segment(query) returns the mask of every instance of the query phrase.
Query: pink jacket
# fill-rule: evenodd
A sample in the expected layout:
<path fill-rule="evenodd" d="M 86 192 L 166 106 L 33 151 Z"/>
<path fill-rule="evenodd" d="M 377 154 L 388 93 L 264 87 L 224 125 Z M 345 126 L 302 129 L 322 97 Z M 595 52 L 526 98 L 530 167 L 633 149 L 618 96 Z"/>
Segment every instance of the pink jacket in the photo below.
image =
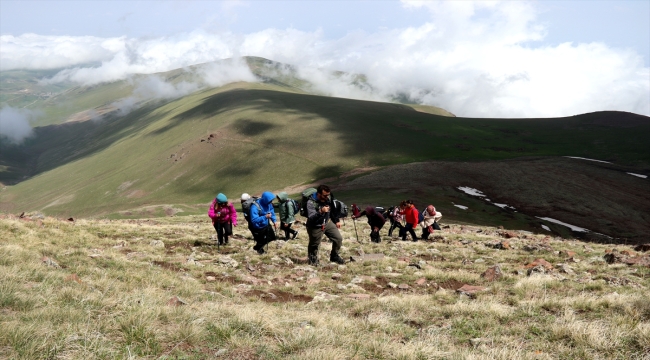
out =
<path fill-rule="evenodd" d="M 233 204 L 229 202 L 226 207 L 219 207 L 218 205 L 215 210 L 216 203 L 215 199 L 211 204 L 207 215 L 211 218 L 213 223 L 218 221 L 220 223 L 227 223 L 231 222 L 233 226 L 237 226 L 237 214 Z M 221 216 L 217 216 L 218 213 Z"/>

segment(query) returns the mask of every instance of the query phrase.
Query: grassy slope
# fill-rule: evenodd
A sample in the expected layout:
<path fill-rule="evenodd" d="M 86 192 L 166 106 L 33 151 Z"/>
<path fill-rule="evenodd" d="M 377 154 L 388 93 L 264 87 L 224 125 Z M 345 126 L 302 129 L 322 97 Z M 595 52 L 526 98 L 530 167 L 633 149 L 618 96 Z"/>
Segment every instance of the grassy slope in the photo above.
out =
<path fill-rule="evenodd" d="M 614 245 L 593 244 L 521 234 L 509 240 L 511 250 L 498 250 L 489 245 L 502 240 L 494 228 L 453 225 L 438 234 L 436 242 L 389 242 L 382 229 L 383 243 L 371 244 L 368 240 L 369 227 L 361 221 L 356 226 L 363 244 L 355 242 L 355 230 L 349 221 L 342 229 L 344 244 L 341 254 L 347 258 L 360 252 L 386 255 L 382 260 L 350 263 L 340 267 L 325 263 L 330 244 L 321 244 L 321 267 L 313 268 L 297 262 L 307 254 L 304 234 L 286 244 L 280 240 L 269 245 L 269 253 L 258 257 L 244 227 L 237 227 L 229 245 L 219 250 L 208 240 L 214 231 L 205 216 L 136 221 L 81 220 L 74 223 L 49 218 L 35 219 L 0 218 L 0 304 L 1 313 L 0 358 L 23 359 L 52 358 L 79 359 L 149 358 L 180 359 L 232 358 L 239 359 L 646 359 L 650 349 L 650 305 L 648 298 L 650 267 L 604 263 L 603 254 Z M 553 266 L 543 274 L 527 276 L 524 266 L 541 257 Z M 499 263 L 503 276 L 492 283 L 480 276 L 486 269 Z M 454 290 L 464 284 L 488 288 L 471 297 L 459 294 Z M 545 250 L 528 252 L 523 247 L 545 245 Z M 331 300 L 305 304 L 326 293 Z M 186 305 L 174 306 L 173 297 L 180 297 Z M 573 263 L 561 251 L 574 251 Z M 388 283 L 407 285 L 406 289 L 392 288 Z M 633 251 L 630 247 L 619 246 L 618 251 Z M 152 241 L 160 241 L 165 247 L 152 246 Z M 48 266 L 48 259 L 61 267 Z"/>
<path fill-rule="evenodd" d="M 628 114 L 604 113 L 554 119 L 475 119 L 442 117 L 418 112 L 404 105 L 332 98 L 285 92 L 284 88 L 268 84 L 240 84 L 201 92 L 160 106 L 152 104 L 123 118 L 108 119 L 103 123 L 85 122 L 45 128 L 30 142 L 27 152 L 39 155 L 36 176 L 2 192 L 0 201 L 5 211 L 44 210 L 51 214 L 82 216 L 102 214 L 147 204 L 204 202 L 219 191 L 234 197 L 245 191 L 253 193 L 313 181 L 366 165 L 387 165 L 436 159 L 463 160 L 503 159 L 535 155 L 553 156 L 571 155 L 645 165 L 650 164 L 650 151 L 645 151 L 650 124 L 646 121 L 632 127 L 611 127 L 590 125 L 601 117 L 628 118 Z M 216 140 L 205 141 L 210 134 L 216 134 Z"/>

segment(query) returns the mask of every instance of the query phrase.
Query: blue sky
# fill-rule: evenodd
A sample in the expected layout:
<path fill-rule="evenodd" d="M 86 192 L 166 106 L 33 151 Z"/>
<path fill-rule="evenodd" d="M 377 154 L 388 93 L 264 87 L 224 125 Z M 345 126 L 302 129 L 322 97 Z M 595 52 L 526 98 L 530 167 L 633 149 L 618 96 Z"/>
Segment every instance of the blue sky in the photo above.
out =
<path fill-rule="evenodd" d="M 55 78 L 86 83 L 118 80 L 136 72 L 159 71 L 240 55 L 256 55 L 309 68 L 321 68 L 367 73 L 373 85 L 387 94 L 397 91 L 406 92 L 425 103 L 444 107 L 462 116 L 559 116 L 598 110 L 621 110 L 650 115 L 650 1 L 482 1 L 478 2 L 410 1 L 92 1 L 0 1 L 0 28 L 1 42 L 0 69 L 77 67 Z M 356 97 L 340 89 L 331 88 L 332 95 Z"/>

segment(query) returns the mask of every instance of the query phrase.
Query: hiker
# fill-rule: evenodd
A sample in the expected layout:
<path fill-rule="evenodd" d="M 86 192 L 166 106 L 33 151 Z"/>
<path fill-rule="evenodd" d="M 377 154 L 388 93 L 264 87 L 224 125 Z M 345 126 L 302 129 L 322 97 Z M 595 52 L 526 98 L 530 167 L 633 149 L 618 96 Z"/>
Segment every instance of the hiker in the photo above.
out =
<path fill-rule="evenodd" d="M 388 232 L 388 237 L 392 236 L 392 233 L 395 228 L 399 228 L 398 235 L 404 227 L 402 224 L 404 218 L 403 213 L 399 205 L 389 208 L 386 212 L 386 218 L 390 221 L 391 225 Z"/>
<path fill-rule="evenodd" d="M 295 217 L 297 210 L 299 207 L 295 201 L 295 200 L 288 198 L 288 194 L 285 192 L 280 192 L 277 196 L 279 203 L 279 208 L 280 218 L 281 222 L 280 229 L 284 231 L 285 235 L 285 241 L 289 240 L 291 234 L 291 239 L 295 239 L 298 235 L 298 231 L 291 228 L 295 221 Z"/>
<path fill-rule="evenodd" d="M 307 218 L 306 227 L 309 238 L 308 249 L 308 261 L 310 265 L 318 266 L 318 252 L 322 236 L 324 235 L 332 241 L 332 249 L 330 255 L 330 261 L 339 264 L 343 264 L 346 262 L 339 256 L 339 251 L 342 245 L 342 237 L 339 230 L 342 224 L 336 214 L 330 212 L 333 202 L 330 196 L 330 188 L 326 185 L 319 185 L 315 192 L 308 197 L 306 204 L 306 212 Z"/>
<path fill-rule="evenodd" d="M 428 236 L 436 230 L 441 230 L 437 222 L 442 217 L 441 213 L 436 211 L 435 207 L 432 205 L 428 205 L 426 209 L 423 212 L 423 221 L 419 224 L 422 228 L 422 240 L 428 240 Z"/>
<path fill-rule="evenodd" d="M 381 229 L 384 225 L 386 221 L 382 213 L 372 206 L 367 206 L 365 210 L 361 212 L 357 215 L 353 215 L 352 218 L 353 220 L 364 215 L 366 215 L 369 224 L 371 228 L 371 232 L 370 236 L 372 242 L 379 243 L 381 242 L 380 234 L 379 233 Z"/>
<path fill-rule="evenodd" d="M 249 230 L 250 228 L 250 220 L 248 211 L 250 206 L 250 202 L 251 196 L 247 193 L 242 193 L 240 201 L 242 206 L 242 210 L 244 217 L 244 218 L 249 226 Z M 244 205 L 247 204 L 249 205 Z"/>
<path fill-rule="evenodd" d="M 406 221 L 406 225 L 400 231 L 400 235 L 403 241 L 407 240 L 406 239 L 407 233 L 411 234 L 412 241 L 417 242 L 417 238 L 416 234 L 414 230 L 417 226 L 419 222 L 419 213 L 414 204 L 412 200 L 407 200 L 402 202 L 401 207 Z"/>
<path fill-rule="evenodd" d="M 212 220 L 213 225 L 217 233 L 218 239 L 218 244 L 221 245 L 228 244 L 228 238 L 232 233 L 232 227 L 237 225 L 237 214 L 233 204 L 227 200 L 227 198 L 223 193 L 219 193 L 212 202 L 209 209 L 208 215 Z"/>
<path fill-rule="evenodd" d="M 276 218 L 273 203 L 272 203 L 276 196 L 272 192 L 267 191 L 262 194 L 260 198 L 254 201 L 249 211 L 251 231 L 257 244 L 252 248 L 260 254 L 265 254 L 264 246 L 270 242 L 276 239 L 275 230 L 277 227 Z"/>

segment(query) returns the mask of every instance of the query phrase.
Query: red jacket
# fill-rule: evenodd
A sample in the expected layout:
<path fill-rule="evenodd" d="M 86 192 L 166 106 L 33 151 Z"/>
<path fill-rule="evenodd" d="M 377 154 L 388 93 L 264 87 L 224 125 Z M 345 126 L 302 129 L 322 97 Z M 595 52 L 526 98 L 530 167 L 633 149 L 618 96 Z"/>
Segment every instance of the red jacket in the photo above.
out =
<path fill-rule="evenodd" d="M 418 225 L 419 212 L 416 208 L 415 206 L 411 206 L 404 209 L 404 213 L 405 219 L 407 223 L 412 224 L 413 229 L 414 228 Z"/>

